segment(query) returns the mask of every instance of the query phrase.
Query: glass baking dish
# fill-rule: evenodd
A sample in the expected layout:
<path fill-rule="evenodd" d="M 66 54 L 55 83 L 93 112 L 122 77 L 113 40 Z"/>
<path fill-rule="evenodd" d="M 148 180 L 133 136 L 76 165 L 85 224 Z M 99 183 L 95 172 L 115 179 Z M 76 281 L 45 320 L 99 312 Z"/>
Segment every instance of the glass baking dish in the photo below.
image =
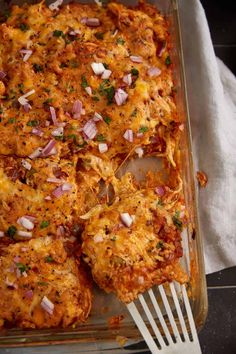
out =
<path fill-rule="evenodd" d="M 182 259 L 182 264 L 190 276 L 191 306 L 198 331 L 200 330 L 204 323 L 207 313 L 207 297 L 203 255 L 202 241 L 198 221 L 198 215 L 195 190 L 195 182 L 192 155 L 190 121 L 187 102 L 183 56 L 181 40 L 181 34 L 179 20 L 177 0 L 150 0 L 169 20 L 172 44 L 172 50 L 171 57 L 174 64 L 174 72 L 175 86 L 177 90 L 177 105 L 178 113 L 182 118 L 185 123 L 186 128 L 181 145 L 181 150 L 183 165 L 183 181 L 186 206 L 190 215 L 190 223 L 183 235 L 183 241 L 184 255 Z M 135 353 L 142 352 L 145 347 L 138 345 L 142 338 L 138 330 L 135 326 L 124 305 L 117 300 L 114 295 L 109 295 L 96 288 L 95 291 L 94 302 L 91 314 L 86 323 L 76 328 L 62 329 L 38 330 L 6 329 L 0 332 L 0 347 L 14 347 L 38 345 L 78 343 L 78 347 L 79 352 L 84 353 L 99 352 L 103 351 L 115 353 Z M 109 327 L 108 322 L 110 317 L 123 314 L 124 318 L 119 328 L 113 329 Z M 124 351 L 122 350 L 118 340 L 119 336 L 127 338 Z M 7 8 L 8 1 L 0 0 L 0 7 L 1 11 Z M 135 5 L 136 1 L 131 0 L 123 1 L 123 3 L 130 6 Z M 19 4 L 27 3 L 27 1 L 16 1 L 10 3 Z M 35 3 L 38 1 L 28 1 L 28 3 Z M 89 1 L 79 1 L 82 3 L 89 3 Z"/>

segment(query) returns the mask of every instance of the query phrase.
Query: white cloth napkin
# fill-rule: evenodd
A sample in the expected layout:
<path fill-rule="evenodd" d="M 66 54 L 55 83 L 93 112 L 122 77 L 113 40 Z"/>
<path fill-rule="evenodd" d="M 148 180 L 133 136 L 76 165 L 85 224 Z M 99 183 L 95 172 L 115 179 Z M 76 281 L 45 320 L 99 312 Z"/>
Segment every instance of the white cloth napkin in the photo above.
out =
<path fill-rule="evenodd" d="M 222 61 L 216 58 L 214 51 L 204 10 L 198 0 L 179 0 L 179 4 L 187 84 L 187 88 L 191 122 L 192 130 L 195 171 L 202 170 L 208 175 L 209 180 L 206 188 L 198 191 L 198 198 L 201 229 L 204 241 L 204 246 L 206 273 L 214 272 L 224 268 L 236 265 L 236 78 L 223 63 Z"/>

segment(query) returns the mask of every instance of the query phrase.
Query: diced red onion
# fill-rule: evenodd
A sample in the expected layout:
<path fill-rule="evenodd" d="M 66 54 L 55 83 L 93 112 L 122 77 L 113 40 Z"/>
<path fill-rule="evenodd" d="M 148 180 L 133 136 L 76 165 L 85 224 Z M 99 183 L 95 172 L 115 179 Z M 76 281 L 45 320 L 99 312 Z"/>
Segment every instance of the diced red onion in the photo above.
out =
<path fill-rule="evenodd" d="M 107 69 L 106 68 L 102 74 L 101 78 L 105 80 L 105 79 L 109 79 L 109 78 L 112 73 L 112 71 Z"/>
<path fill-rule="evenodd" d="M 13 283 L 15 282 L 10 282 L 8 278 L 6 276 L 5 284 L 8 286 L 12 287 L 16 289 L 18 288 L 18 285 L 16 284 Z"/>
<path fill-rule="evenodd" d="M 56 112 L 54 107 L 50 106 L 49 108 L 51 116 L 51 118 L 53 122 L 54 126 L 57 122 Z"/>
<path fill-rule="evenodd" d="M 51 178 L 47 178 L 47 182 L 52 183 L 61 183 L 64 181 L 62 179 L 54 177 L 49 177 Z"/>
<path fill-rule="evenodd" d="M 29 291 L 26 291 L 24 295 L 25 295 L 26 298 L 30 300 L 31 299 L 33 298 L 33 291 L 31 290 L 27 290 Z"/>
<path fill-rule="evenodd" d="M 127 100 L 128 96 L 128 95 L 125 91 L 120 88 L 116 91 L 115 96 L 115 100 L 117 105 L 119 106 L 123 104 Z"/>
<path fill-rule="evenodd" d="M 99 113 L 95 112 L 94 114 L 93 121 L 96 122 L 104 120 L 103 119 L 103 118 Z"/>
<path fill-rule="evenodd" d="M 42 137 L 44 134 L 42 130 L 41 132 L 41 130 L 37 128 L 33 128 L 32 130 L 32 134 L 36 135 L 40 137 Z"/>
<path fill-rule="evenodd" d="M 19 53 L 23 54 L 23 61 L 25 62 L 29 59 L 33 52 L 31 51 L 33 50 L 29 50 L 23 49 L 19 51 L 21 52 Z"/>
<path fill-rule="evenodd" d="M 32 223 L 36 223 L 35 222 L 37 218 L 33 216 L 27 215 L 24 216 L 24 217 L 31 221 Z"/>
<path fill-rule="evenodd" d="M 72 185 L 69 183 L 64 183 L 64 185 L 63 183 L 61 187 L 63 192 L 68 191 L 70 191 L 72 189 Z"/>
<path fill-rule="evenodd" d="M 130 60 L 135 63 L 142 63 L 143 60 L 142 57 L 138 56 L 130 56 Z"/>
<path fill-rule="evenodd" d="M 129 213 L 121 213 L 120 216 L 123 223 L 126 227 L 130 227 L 132 225 L 133 221 L 133 220 Z"/>
<path fill-rule="evenodd" d="M 16 275 L 18 279 L 19 278 L 21 277 L 21 273 L 19 269 L 17 267 L 16 271 Z"/>
<path fill-rule="evenodd" d="M 142 157 L 144 153 L 143 148 L 139 147 L 138 146 L 135 150 L 135 151 L 137 154 L 140 159 Z"/>
<path fill-rule="evenodd" d="M 29 103 L 27 103 L 23 105 L 24 110 L 27 114 L 29 112 L 32 107 L 31 106 Z"/>
<path fill-rule="evenodd" d="M 73 118 L 77 119 L 80 118 L 82 111 L 82 102 L 80 100 L 76 100 L 73 105 L 72 111 L 73 115 Z"/>
<path fill-rule="evenodd" d="M 162 42 L 160 46 L 159 47 L 158 51 L 157 52 L 158 57 L 161 57 L 166 47 L 166 42 Z"/>
<path fill-rule="evenodd" d="M 6 77 L 6 73 L 4 71 L 0 71 L 0 80 L 4 79 Z"/>
<path fill-rule="evenodd" d="M 22 247 L 21 250 L 23 252 L 27 252 L 28 250 L 28 248 L 24 247 Z"/>
<path fill-rule="evenodd" d="M 123 136 L 127 141 L 132 142 L 133 142 L 133 131 L 131 129 L 127 129 L 129 130 L 126 130 Z"/>
<path fill-rule="evenodd" d="M 93 72 L 97 75 L 102 75 L 105 70 L 105 68 L 103 64 L 101 63 L 99 63 L 93 62 L 91 65 Z"/>
<path fill-rule="evenodd" d="M 99 243 L 104 241 L 104 240 L 102 235 L 95 235 L 93 239 L 95 243 Z"/>
<path fill-rule="evenodd" d="M 52 139 L 53 140 L 50 140 L 48 144 L 44 147 L 41 153 L 42 158 L 43 157 L 47 157 L 53 155 L 55 155 L 57 152 L 55 148 L 56 142 L 56 141 Z"/>
<path fill-rule="evenodd" d="M 83 131 L 87 138 L 91 140 L 92 139 L 96 136 L 97 132 L 97 129 L 95 124 L 93 120 L 91 118 L 85 125 L 83 128 Z"/>
<path fill-rule="evenodd" d="M 74 29 L 76 30 L 71 30 L 69 33 L 69 35 L 73 36 L 77 36 L 76 35 L 81 33 L 82 32 L 78 29 Z"/>
<path fill-rule="evenodd" d="M 165 189 L 161 186 L 159 186 L 155 188 L 155 193 L 160 196 L 163 196 L 165 193 Z"/>
<path fill-rule="evenodd" d="M 130 74 L 128 74 L 123 77 L 123 82 L 130 86 L 132 83 L 132 75 Z"/>
<path fill-rule="evenodd" d="M 65 230 L 63 226 L 61 224 L 59 227 L 58 225 L 57 232 L 57 236 L 64 236 L 65 234 Z"/>
<path fill-rule="evenodd" d="M 150 77 L 160 76 L 159 75 L 161 74 L 161 70 L 159 68 L 155 67 L 150 67 L 152 68 L 149 68 L 147 72 Z"/>
<path fill-rule="evenodd" d="M 44 198 L 47 202 L 48 201 L 52 200 L 51 196 L 47 196 Z"/>
<path fill-rule="evenodd" d="M 22 158 L 21 164 L 25 169 L 30 170 L 31 170 L 32 166 L 27 160 L 23 159 Z"/>
<path fill-rule="evenodd" d="M 0 231 L 0 237 L 4 237 L 4 232 L 2 231 Z"/>
<path fill-rule="evenodd" d="M 179 125 L 179 130 L 182 131 L 184 130 L 184 124 L 180 124 L 182 125 Z"/>
<path fill-rule="evenodd" d="M 41 302 L 41 306 L 45 311 L 51 315 L 53 314 L 54 306 L 54 304 L 45 296 L 44 296 Z"/>
<path fill-rule="evenodd" d="M 24 106 L 24 105 L 28 104 L 28 100 L 26 98 L 31 95 L 35 93 L 35 90 L 34 89 L 30 91 L 22 96 L 19 97 L 18 100 L 19 103 Z"/>
<path fill-rule="evenodd" d="M 51 134 L 56 137 L 62 137 L 64 133 L 64 128 L 63 127 L 59 127 L 57 128 L 54 130 L 53 130 Z"/>
<path fill-rule="evenodd" d="M 89 96 L 92 96 L 92 88 L 89 86 L 88 85 L 85 89 L 86 93 L 87 92 Z"/>
<path fill-rule="evenodd" d="M 139 138 L 142 138 L 144 134 L 141 132 L 139 132 L 135 135 Z"/>
<path fill-rule="evenodd" d="M 32 230 L 34 227 L 34 223 L 26 217 L 24 216 L 20 217 L 17 221 L 18 225 L 19 224 L 28 230 Z"/>
<path fill-rule="evenodd" d="M 138 282 L 140 285 L 144 284 L 144 277 L 143 276 L 139 276 L 138 278 Z"/>
<path fill-rule="evenodd" d="M 15 263 L 19 263 L 20 261 L 20 257 L 19 256 L 15 256 L 13 259 L 13 260 Z"/>
<path fill-rule="evenodd" d="M 56 11 L 59 10 L 59 6 L 62 5 L 63 1 L 64 0 L 56 0 L 56 1 L 49 5 L 49 9 L 52 11 Z"/>
<path fill-rule="evenodd" d="M 45 122 L 45 127 L 49 127 L 50 126 L 50 122 L 51 121 L 47 120 Z"/>
<path fill-rule="evenodd" d="M 19 235 L 19 236 L 27 238 L 31 238 L 32 236 L 32 232 L 28 232 L 20 230 L 16 233 Z"/>
<path fill-rule="evenodd" d="M 96 27 L 100 26 L 100 20 L 97 18 L 87 18 L 83 17 L 80 22 L 83 24 L 87 24 L 85 25 L 92 27 Z"/>
<path fill-rule="evenodd" d="M 25 278 L 26 277 L 28 276 L 25 270 L 22 274 Z"/>
<path fill-rule="evenodd" d="M 97 5 L 101 7 L 102 7 L 102 1 L 98 0 L 94 0 Z"/>
<path fill-rule="evenodd" d="M 98 145 L 99 151 L 100 153 L 104 153 L 108 151 L 108 147 L 106 143 L 99 143 Z"/>
<path fill-rule="evenodd" d="M 65 195 L 65 193 L 70 191 L 72 187 L 69 183 L 64 183 L 64 184 L 56 188 L 52 193 L 53 196 L 57 198 L 60 198 L 64 193 Z"/>
<path fill-rule="evenodd" d="M 41 156 L 43 148 L 39 147 L 35 150 L 35 151 L 28 156 L 30 159 L 35 159 L 40 156 Z"/>

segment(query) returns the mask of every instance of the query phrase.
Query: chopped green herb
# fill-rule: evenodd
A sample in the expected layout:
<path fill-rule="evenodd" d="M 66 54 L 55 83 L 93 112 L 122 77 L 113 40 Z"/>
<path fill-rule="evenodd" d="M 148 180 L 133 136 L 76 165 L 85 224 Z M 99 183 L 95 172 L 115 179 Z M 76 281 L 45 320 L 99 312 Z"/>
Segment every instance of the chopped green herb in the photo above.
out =
<path fill-rule="evenodd" d="M 83 75 L 82 74 L 81 81 L 81 86 L 84 88 L 88 87 L 89 85 L 85 76 Z"/>
<path fill-rule="evenodd" d="M 107 69 L 109 68 L 109 65 L 107 63 L 103 63 L 104 68 Z"/>
<path fill-rule="evenodd" d="M 29 26 L 27 24 L 23 23 L 22 22 L 19 26 L 20 30 L 23 32 L 25 32 L 29 30 Z"/>
<path fill-rule="evenodd" d="M 138 76 L 137 77 L 139 76 L 139 72 L 136 68 L 132 68 L 131 70 L 131 74 L 134 76 Z"/>
<path fill-rule="evenodd" d="M 53 32 L 53 36 L 56 37 L 63 37 L 64 35 L 63 31 L 59 30 L 54 30 Z"/>
<path fill-rule="evenodd" d="M 163 248 L 164 244 L 162 240 L 160 241 L 156 244 L 156 248 L 158 249 Z"/>
<path fill-rule="evenodd" d="M 137 113 L 138 111 L 136 107 L 131 114 L 131 117 L 136 117 L 137 115 Z"/>
<path fill-rule="evenodd" d="M 69 64 L 71 68 L 78 68 L 79 67 L 79 63 L 77 61 L 73 60 L 71 60 Z"/>
<path fill-rule="evenodd" d="M 173 222 L 174 224 L 177 228 L 178 229 L 181 231 L 182 231 L 183 225 L 181 220 L 179 220 L 179 219 L 176 215 L 172 217 Z"/>
<path fill-rule="evenodd" d="M 17 229 L 16 227 L 12 225 L 12 226 L 9 227 L 7 231 L 7 235 L 11 238 L 13 238 L 16 233 Z"/>
<path fill-rule="evenodd" d="M 43 102 L 43 105 L 48 106 L 49 106 L 50 103 L 52 103 L 53 99 L 51 98 L 48 99 Z"/>
<path fill-rule="evenodd" d="M 125 40 L 122 38 L 118 38 L 116 41 L 117 45 L 118 44 L 124 45 L 125 44 Z"/>
<path fill-rule="evenodd" d="M 16 118 L 14 117 L 15 118 L 10 118 L 8 121 L 9 124 L 13 124 L 16 123 Z"/>
<path fill-rule="evenodd" d="M 48 93 L 50 93 L 51 90 L 48 88 L 44 87 L 43 90 Z"/>
<path fill-rule="evenodd" d="M 108 116 L 106 116 L 103 118 L 106 124 L 109 125 L 111 121 L 111 118 Z"/>
<path fill-rule="evenodd" d="M 30 267 L 22 263 L 16 263 L 17 268 L 20 270 L 21 274 L 30 269 Z"/>
<path fill-rule="evenodd" d="M 29 178 L 32 176 L 33 176 L 33 174 L 37 173 L 37 170 L 33 168 L 32 167 L 29 171 L 28 170 L 26 175 L 28 179 Z"/>
<path fill-rule="evenodd" d="M 46 220 L 42 221 L 40 225 L 40 229 L 43 229 L 49 226 L 49 221 L 44 221 Z"/>
<path fill-rule="evenodd" d="M 110 82 L 107 78 L 106 80 L 103 80 L 99 87 L 99 92 L 101 96 L 106 96 L 108 102 L 106 103 L 111 104 L 113 102 L 113 98 L 115 94 L 115 88 L 112 86 L 110 86 Z"/>
<path fill-rule="evenodd" d="M 54 261 L 54 259 L 50 256 L 46 256 L 45 258 L 45 262 L 46 262 L 50 263 Z"/>
<path fill-rule="evenodd" d="M 32 120 L 28 122 L 27 125 L 28 126 L 35 127 L 39 125 L 39 121 L 37 120 Z"/>
<path fill-rule="evenodd" d="M 140 126 L 139 133 L 144 133 L 148 131 L 148 127 L 144 126 L 142 126 L 141 128 Z"/>
<path fill-rule="evenodd" d="M 157 203 L 157 206 L 163 206 L 164 204 L 162 200 L 160 198 Z"/>
<path fill-rule="evenodd" d="M 68 67 L 66 63 L 61 63 L 60 66 L 60 68 L 63 68 Z"/>
<path fill-rule="evenodd" d="M 21 94 L 24 94 L 24 90 L 23 92 L 24 88 L 24 84 L 22 83 L 20 84 L 18 84 L 19 90 Z"/>
<path fill-rule="evenodd" d="M 99 101 L 100 100 L 99 97 L 95 96 L 92 96 L 93 101 Z"/>
<path fill-rule="evenodd" d="M 61 136 L 54 136 L 54 139 L 59 141 L 63 141 L 64 140 L 64 136 L 63 135 Z"/>
<path fill-rule="evenodd" d="M 102 134 L 98 134 L 100 135 L 97 135 L 96 140 L 100 142 L 102 142 L 106 141 L 106 139 Z"/>
<path fill-rule="evenodd" d="M 116 241 L 117 237 L 115 235 L 111 237 L 110 240 L 112 241 Z"/>
<path fill-rule="evenodd" d="M 49 285 L 49 283 L 42 281 L 38 282 L 38 285 L 41 286 L 45 286 Z"/>
<path fill-rule="evenodd" d="M 34 72 L 37 73 L 42 72 L 43 71 L 43 67 L 40 65 L 36 63 L 34 63 L 33 66 Z"/>
<path fill-rule="evenodd" d="M 104 39 L 104 33 L 102 32 L 98 32 L 94 34 L 97 39 L 102 40 Z"/>
<path fill-rule="evenodd" d="M 171 63 L 171 61 L 170 56 L 167 56 L 165 60 L 165 63 L 168 67 Z"/>

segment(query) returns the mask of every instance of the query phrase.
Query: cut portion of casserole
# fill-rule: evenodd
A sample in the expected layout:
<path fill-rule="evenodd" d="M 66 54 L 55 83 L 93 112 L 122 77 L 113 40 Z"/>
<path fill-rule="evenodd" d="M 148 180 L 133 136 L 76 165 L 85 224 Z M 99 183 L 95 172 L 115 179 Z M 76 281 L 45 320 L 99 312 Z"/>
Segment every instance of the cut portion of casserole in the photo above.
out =
<path fill-rule="evenodd" d="M 67 254 L 68 250 L 61 239 L 53 239 L 51 236 L 28 241 L 27 243 L 21 242 L 2 249 L 0 257 L 1 272 L 0 279 L 0 325 L 23 327 L 32 328 L 66 327 L 73 324 L 77 324 L 86 320 L 90 311 L 92 298 L 89 280 L 83 268 L 73 256 Z"/>
<path fill-rule="evenodd" d="M 181 237 L 180 233 L 184 224 L 185 216 L 181 209 L 181 201 L 175 203 L 169 211 L 167 202 L 171 194 L 167 192 L 166 196 L 160 197 L 152 190 L 146 190 L 123 194 L 110 206 L 102 206 L 96 209 L 89 215 L 85 216 L 89 218 L 83 234 L 83 245 L 82 249 L 85 261 L 90 265 L 94 279 L 102 289 L 108 292 L 114 292 L 123 302 L 129 302 L 135 299 L 139 293 L 143 292 L 156 284 L 160 284 L 166 281 L 176 280 L 182 283 L 188 279 L 180 266 L 179 259 L 182 255 Z"/>

